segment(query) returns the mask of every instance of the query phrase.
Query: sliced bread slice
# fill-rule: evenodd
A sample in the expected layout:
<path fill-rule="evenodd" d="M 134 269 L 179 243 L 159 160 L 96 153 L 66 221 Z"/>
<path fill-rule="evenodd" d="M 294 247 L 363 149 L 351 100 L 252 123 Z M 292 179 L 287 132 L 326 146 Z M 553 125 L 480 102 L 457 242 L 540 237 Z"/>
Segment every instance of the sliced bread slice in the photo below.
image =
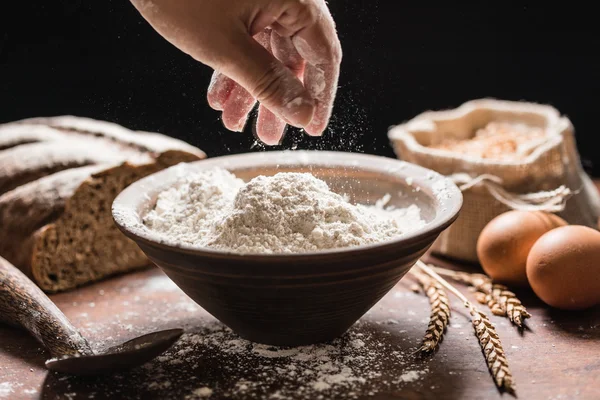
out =
<path fill-rule="evenodd" d="M 202 151 L 181 141 L 155 133 L 135 132 L 115 124 L 70 116 L 23 120 L 0 126 L 0 144 L 0 186 L 11 189 L 0 195 L 0 254 L 27 274 L 46 292 L 56 292 L 71 289 L 117 273 L 125 272 L 148 265 L 148 261 L 136 245 L 119 232 L 112 219 L 111 206 L 116 195 L 125 187 L 144 176 L 174 164 L 199 160 L 207 157 Z M 28 155 L 28 162 L 20 162 L 14 154 Z"/>

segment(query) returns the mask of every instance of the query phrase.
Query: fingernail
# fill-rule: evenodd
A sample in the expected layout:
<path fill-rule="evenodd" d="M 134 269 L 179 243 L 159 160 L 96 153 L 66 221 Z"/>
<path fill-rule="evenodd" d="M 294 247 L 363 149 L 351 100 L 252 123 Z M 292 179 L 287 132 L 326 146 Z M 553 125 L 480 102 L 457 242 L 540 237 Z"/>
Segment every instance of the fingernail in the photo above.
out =
<path fill-rule="evenodd" d="M 313 117 L 315 109 L 314 101 L 310 98 L 302 96 L 298 96 L 281 108 L 282 117 L 286 120 L 287 123 L 296 127 L 303 128 L 309 124 Z"/>
<path fill-rule="evenodd" d="M 243 118 L 237 121 L 230 119 L 232 118 L 227 118 L 224 114 L 224 116 L 222 119 L 223 125 L 229 130 L 235 132 L 241 132 L 243 131 L 245 126 L 246 120 L 247 119 Z"/>
<path fill-rule="evenodd" d="M 318 137 L 323 135 L 324 131 L 325 130 L 320 130 L 312 129 L 308 128 L 310 129 L 305 129 L 305 131 L 309 136 L 313 136 Z"/>

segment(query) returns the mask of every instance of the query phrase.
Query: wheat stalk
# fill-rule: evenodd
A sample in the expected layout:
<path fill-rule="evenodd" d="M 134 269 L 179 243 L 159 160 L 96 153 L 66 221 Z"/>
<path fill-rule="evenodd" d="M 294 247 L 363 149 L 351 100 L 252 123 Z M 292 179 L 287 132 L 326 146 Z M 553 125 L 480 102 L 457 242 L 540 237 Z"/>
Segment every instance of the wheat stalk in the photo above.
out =
<path fill-rule="evenodd" d="M 524 328 L 524 320 L 532 316 L 526 309 L 516 295 L 505 286 L 500 284 L 495 284 L 488 276 L 481 274 L 472 274 L 464 272 L 450 270 L 438 267 L 432 267 L 433 270 L 440 274 L 444 275 L 473 287 L 477 291 L 476 298 L 479 303 L 486 304 L 494 315 L 501 316 L 506 316 L 509 320 L 520 328 Z"/>
<path fill-rule="evenodd" d="M 509 393 L 515 395 L 515 384 L 508 365 L 508 362 L 498 335 L 493 325 L 489 320 L 486 314 L 476 309 L 463 294 L 421 261 L 418 261 L 416 265 L 421 271 L 437 281 L 442 286 L 459 298 L 469 310 L 476 335 L 482 349 L 489 370 L 497 387 L 504 390 Z"/>
<path fill-rule="evenodd" d="M 426 354 L 435 350 L 443 339 L 450 317 L 450 307 L 448 297 L 443 287 L 437 281 L 422 273 L 417 273 L 413 272 L 413 274 L 423 289 L 430 302 L 431 310 L 429 323 L 420 348 L 416 351 Z"/>
<path fill-rule="evenodd" d="M 508 366 L 508 362 L 498 335 L 493 325 L 485 314 L 472 307 L 469 308 L 472 319 L 472 323 L 484 354 L 488 366 L 496 384 L 500 388 L 504 388 L 506 391 L 514 394 L 514 383 L 512 375 Z"/>

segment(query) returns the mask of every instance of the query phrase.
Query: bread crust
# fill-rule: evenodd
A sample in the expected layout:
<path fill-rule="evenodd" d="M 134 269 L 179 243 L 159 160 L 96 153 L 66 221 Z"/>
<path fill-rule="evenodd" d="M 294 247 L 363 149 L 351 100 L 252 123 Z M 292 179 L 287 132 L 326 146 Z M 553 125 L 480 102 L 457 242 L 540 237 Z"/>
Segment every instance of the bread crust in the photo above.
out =
<path fill-rule="evenodd" d="M 0 190 L 0 254 L 27 274 L 46 292 L 57 292 L 71 289 L 119 273 L 133 270 L 148 265 L 148 260 L 134 243 L 119 232 L 112 219 L 111 210 L 112 201 L 122 189 L 144 176 L 180 162 L 196 161 L 207 157 L 202 151 L 181 141 L 156 133 L 132 131 L 112 123 L 70 116 L 27 119 L 0 126 L 0 171 L 0 188 L 9 188 L 3 194 Z M 29 163 L 20 163 L 16 155 L 30 154 Z"/>

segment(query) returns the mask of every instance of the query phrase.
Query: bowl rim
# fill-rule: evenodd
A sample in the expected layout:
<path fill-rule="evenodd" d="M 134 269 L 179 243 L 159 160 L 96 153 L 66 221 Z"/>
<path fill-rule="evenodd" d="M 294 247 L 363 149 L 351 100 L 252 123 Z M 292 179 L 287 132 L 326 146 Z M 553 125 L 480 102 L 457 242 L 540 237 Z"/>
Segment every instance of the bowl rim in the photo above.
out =
<path fill-rule="evenodd" d="M 168 251 L 190 255 L 241 261 L 281 262 L 304 261 L 331 256 L 352 256 L 395 246 L 400 246 L 422 241 L 428 237 L 439 234 L 457 219 L 463 203 L 463 194 L 452 180 L 430 169 L 408 162 L 394 158 L 367 154 L 336 151 L 308 150 L 283 150 L 226 155 L 190 162 L 180 163 L 156 172 L 134 182 L 119 193 L 114 200 L 111 209 L 114 221 L 119 229 L 128 237 L 138 243 Z M 434 218 L 422 227 L 399 237 L 372 244 L 299 253 L 246 253 L 199 247 L 183 243 L 176 243 L 161 238 L 143 223 L 137 209 L 139 205 L 150 200 L 149 190 L 156 191 L 158 187 L 165 189 L 172 186 L 178 179 L 191 172 L 220 167 L 235 173 L 235 169 L 251 169 L 253 165 L 269 167 L 326 167 L 354 168 L 388 174 L 405 180 L 408 185 L 426 193 L 433 201 L 436 214 Z"/>

